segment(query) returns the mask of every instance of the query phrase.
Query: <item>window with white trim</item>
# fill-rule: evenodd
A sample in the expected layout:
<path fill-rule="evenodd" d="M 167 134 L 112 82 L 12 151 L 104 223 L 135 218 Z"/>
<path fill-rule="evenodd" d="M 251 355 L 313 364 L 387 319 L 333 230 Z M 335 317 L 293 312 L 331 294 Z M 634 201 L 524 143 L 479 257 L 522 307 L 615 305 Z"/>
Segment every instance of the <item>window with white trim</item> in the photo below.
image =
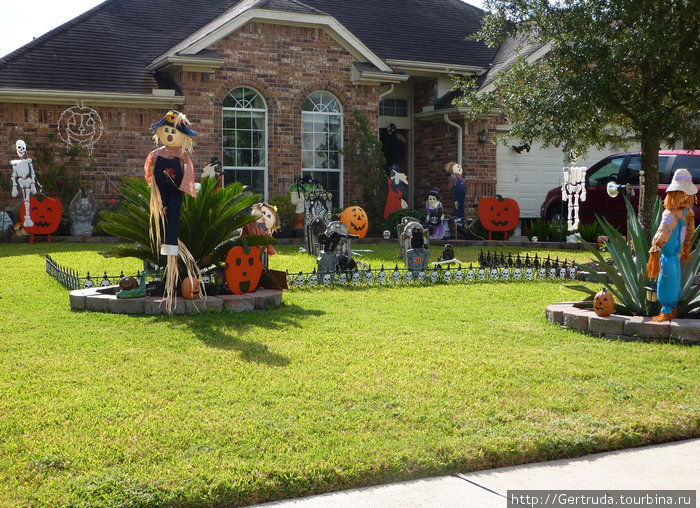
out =
<path fill-rule="evenodd" d="M 262 194 L 267 200 L 267 106 L 262 96 L 255 90 L 246 86 L 240 86 L 230 91 L 225 98 L 223 104 L 223 158 L 224 184 L 237 181 L 252 188 L 254 192 Z"/>
<path fill-rule="evenodd" d="M 315 91 L 305 98 L 302 107 L 302 172 L 304 176 L 310 176 L 321 184 L 328 191 L 332 193 L 332 202 L 334 207 L 341 208 L 342 204 L 343 180 L 342 176 L 343 168 L 342 147 L 343 133 L 343 112 L 340 102 L 334 95 L 327 91 Z"/>

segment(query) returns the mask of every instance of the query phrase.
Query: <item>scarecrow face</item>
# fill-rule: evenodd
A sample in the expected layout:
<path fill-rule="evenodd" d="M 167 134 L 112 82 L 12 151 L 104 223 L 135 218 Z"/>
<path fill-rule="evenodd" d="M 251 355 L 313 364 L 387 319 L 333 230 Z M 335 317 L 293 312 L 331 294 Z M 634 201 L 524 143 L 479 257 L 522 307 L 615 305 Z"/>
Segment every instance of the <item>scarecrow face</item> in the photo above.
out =
<path fill-rule="evenodd" d="M 452 172 L 457 175 L 462 176 L 463 172 L 463 170 L 460 164 L 454 164 L 452 167 Z"/>
<path fill-rule="evenodd" d="M 257 221 L 264 223 L 266 231 L 272 231 L 275 225 L 276 219 L 274 211 L 268 207 L 264 206 L 260 209 L 262 214 L 261 218 Z"/>
<path fill-rule="evenodd" d="M 185 141 L 185 135 L 174 127 L 166 124 L 158 129 L 158 134 L 160 141 L 163 145 L 168 146 L 180 147 L 184 145 Z"/>

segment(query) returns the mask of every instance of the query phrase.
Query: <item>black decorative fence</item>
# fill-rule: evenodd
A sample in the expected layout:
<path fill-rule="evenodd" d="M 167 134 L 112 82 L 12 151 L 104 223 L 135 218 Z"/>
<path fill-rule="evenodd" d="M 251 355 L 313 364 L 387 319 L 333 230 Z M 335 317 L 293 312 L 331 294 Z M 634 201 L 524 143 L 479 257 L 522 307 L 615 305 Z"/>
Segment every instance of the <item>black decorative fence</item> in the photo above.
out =
<path fill-rule="evenodd" d="M 69 290 L 82 289 L 97 286 L 105 286 L 116 285 L 124 275 L 123 271 L 118 275 L 109 275 L 105 272 L 100 276 L 91 276 L 90 271 L 84 276 L 80 276 L 78 272 L 70 268 L 59 265 L 47 253 L 46 258 L 46 272 L 61 284 Z M 139 270 L 134 277 L 138 280 L 141 274 Z"/>

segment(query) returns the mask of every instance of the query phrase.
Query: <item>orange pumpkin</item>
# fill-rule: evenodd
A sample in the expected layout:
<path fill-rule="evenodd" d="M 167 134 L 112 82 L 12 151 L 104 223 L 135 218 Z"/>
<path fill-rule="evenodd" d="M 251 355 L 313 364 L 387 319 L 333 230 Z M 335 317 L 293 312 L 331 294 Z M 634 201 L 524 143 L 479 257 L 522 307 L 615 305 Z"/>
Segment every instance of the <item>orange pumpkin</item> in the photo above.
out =
<path fill-rule="evenodd" d="M 604 288 L 594 296 L 593 303 L 593 309 L 596 315 L 603 317 L 604 316 L 608 316 L 614 312 L 614 299 L 611 293 L 607 292 L 605 288 Z"/>
<path fill-rule="evenodd" d="M 182 283 L 181 293 L 183 298 L 189 300 L 194 300 L 199 298 L 200 292 L 200 283 L 198 279 L 193 277 L 186 277 Z"/>
<path fill-rule="evenodd" d="M 340 221 L 346 225 L 350 234 L 357 235 L 361 238 L 364 238 L 367 233 L 368 227 L 368 220 L 366 212 L 361 208 L 357 206 L 352 206 L 345 209 L 340 216 Z"/>
<path fill-rule="evenodd" d="M 486 230 L 505 232 L 512 231 L 516 227 L 520 217 L 520 212 L 518 203 L 514 199 L 508 198 L 502 198 L 499 194 L 495 197 L 485 197 L 481 198 L 478 204 L 478 213 L 480 222 Z"/>
<path fill-rule="evenodd" d="M 59 199 L 40 195 L 32 195 L 30 198 L 30 217 L 34 224 L 33 226 L 25 228 L 30 234 L 49 235 L 55 232 L 60 225 L 62 216 L 62 205 Z M 23 223 L 25 214 L 25 209 L 23 205 L 20 208 L 20 218 Z"/>
<path fill-rule="evenodd" d="M 256 289 L 260 280 L 263 268 L 262 257 L 262 252 L 260 248 L 256 246 L 251 246 L 246 249 L 241 246 L 234 246 L 229 251 L 225 259 L 225 276 L 229 289 L 235 294 L 239 295 L 252 292 Z"/>

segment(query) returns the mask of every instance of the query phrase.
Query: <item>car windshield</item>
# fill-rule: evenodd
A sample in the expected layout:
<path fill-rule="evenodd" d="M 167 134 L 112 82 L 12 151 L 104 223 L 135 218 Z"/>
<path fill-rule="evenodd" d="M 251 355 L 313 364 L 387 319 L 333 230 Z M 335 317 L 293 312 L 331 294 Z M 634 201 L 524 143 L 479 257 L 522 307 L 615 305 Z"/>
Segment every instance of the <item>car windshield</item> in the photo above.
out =
<path fill-rule="evenodd" d="M 620 169 L 624 160 L 624 157 L 616 157 L 604 164 L 587 175 L 586 186 L 602 186 L 607 185 L 608 182 L 617 180 Z"/>

